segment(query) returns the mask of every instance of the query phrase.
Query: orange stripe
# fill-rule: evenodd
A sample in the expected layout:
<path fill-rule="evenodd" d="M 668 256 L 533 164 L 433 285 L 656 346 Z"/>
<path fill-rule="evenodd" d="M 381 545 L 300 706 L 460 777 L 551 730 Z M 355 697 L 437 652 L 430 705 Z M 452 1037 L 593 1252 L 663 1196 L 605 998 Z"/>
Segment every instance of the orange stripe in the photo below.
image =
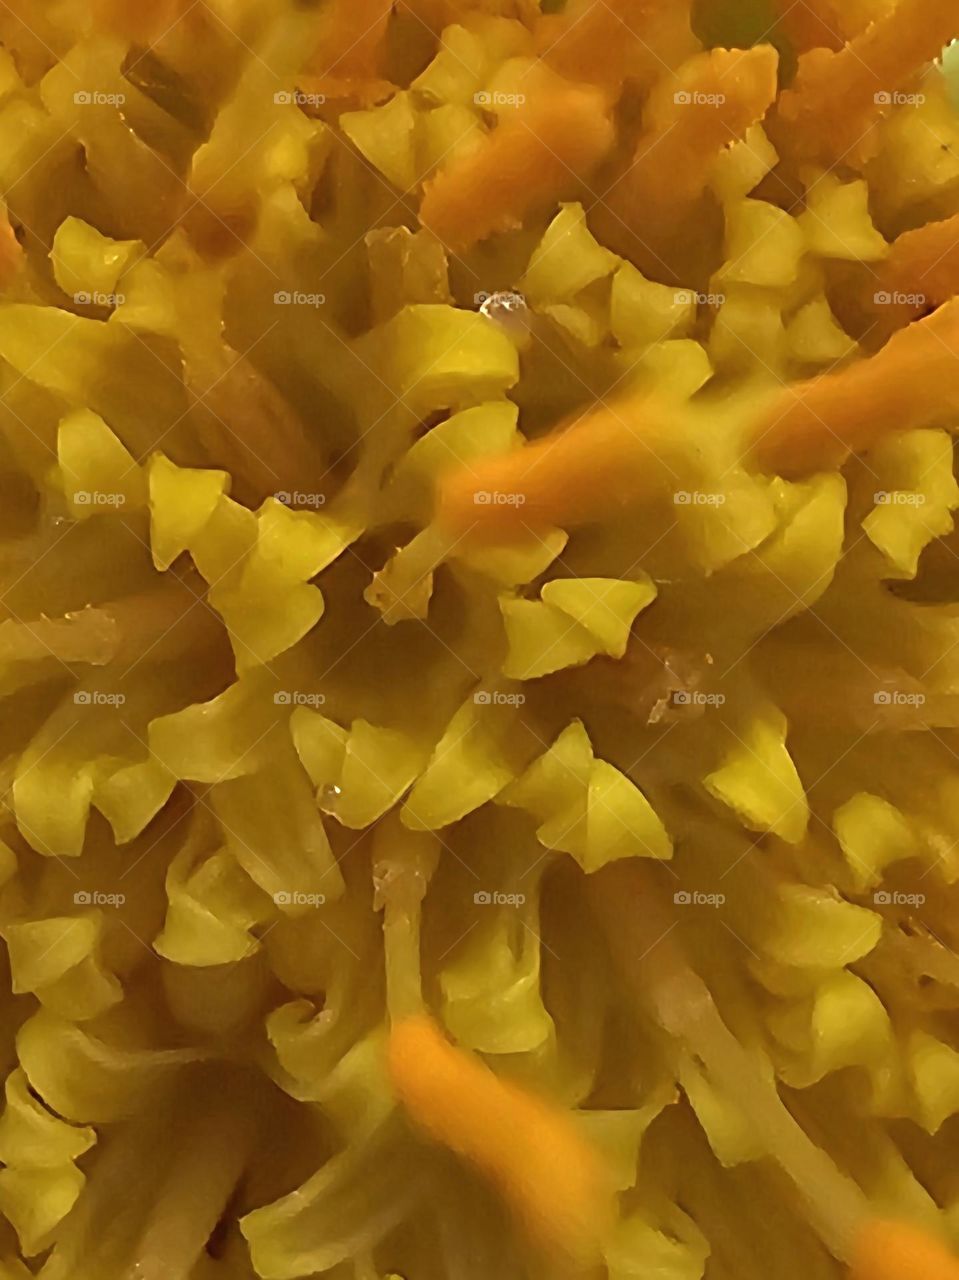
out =
<path fill-rule="evenodd" d="M 572 81 L 604 85 L 617 92 L 626 78 L 646 84 L 661 77 L 665 66 L 674 66 L 695 52 L 699 46 L 691 30 L 688 1 L 680 0 L 592 0 L 588 4 L 569 5 L 562 14 L 543 14 L 536 26 L 537 50 L 549 66 Z"/>
<path fill-rule="evenodd" d="M 771 45 L 763 45 L 747 50 L 714 49 L 689 59 L 673 77 L 664 77 L 645 108 L 644 129 L 630 163 L 605 200 L 614 217 L 603 229 L 615 244 L 619 242 L 616 220 L 634 230 L 645 241 L 655 243 L 661 236 L 675 233 L 679 221 L 693 210 L 705 191 L 715 161 L 726 146 L 742 138 L 752 125 L 763 119 L 776 97 L 778 54 Z"/>
<path fill-rule="evenodd" d="M 645 495 L 658 480 L 661 484 L 665 468 L 655 439 L 668 431 L 668 420 L 641 400 L 624 401 L 614 406 L 600 406 L 545 437 L 507 455 L 477 461 L 444 477 L 439 492 L 437 521 L 454 535 L 471 535 L 476 540 L 503 541 L 529 536 L 529 531 L 559 525 L 565 527 L 608 516 L 611 511 Z"/>
<path fill-rule="evenodd" d="M 453 250 L 465 250 L 494 233 L 519 228 L 529 211 L 579 193 L 581 181 L 612 146 L 614 133 L 605 96 L 597 90 L 570 87 L 537 94 L 534 102 L 499 124 L 479 148 L 443 169 L 426 187 L 420 210 L 420 222 Z"/>
<path fill-rule="evenodd" d="M 388 1048 L 389 1069 L 396 1093 L 416 1124 L 432 1138 L 473 1163 L 494 1182 L 540 1244 L 582 1261 L 597 1258 L 599 1233 L 607 1226 L 611 1212 L 611 1197 L 600 1160 L 576 1128 L 570 1115 L 498 1076 L 477 1058 L 450 1045 L 430 1017 L 418 1014 L 394 1024 Z"/>
<path fill-rule="evenodd" d="M 849 1280 L 959 1280 L 959 1260 L 938 1241 L 919 1229 L 899 1223 L 876 1221 L 869 1224 L 860 1236 L 849 1272 Z"/>
<path fill-rule="evenodd" d="M 933 222 L 899 236 L 892 246 L 890 255 L 882 267 L 883 289 L 889 292 L 921 295 L 930 304 L 939 305 L 959 293 L 959 214 L 943 221 Z"/>
<path fill-rule="evenodd" d="M 782 94 L 778 110 L 779 124 L 774 141 L 784 154 L 831 163 L 844 157 L 857 161 L 871 154 L 876 142 L 870 127 L 887 110 L 883 98 L 907 87 L 914 73 L 937 55 L 959 32 L 959 7 L 954 0 L 901 0 L 888 16 L 875 22 L 837 53 L 816 48 L 802 57 L 794 86 Z"/>
<path fill-rule="evenodd" d="M 943 306 L 931 316 L 898 332 L 875 356 L 783 390 L 763 417 L 755 435 L 754 455 L 764 469 L 787 476 L 841 465 L 851 452 L 863 451 L 888 431 L 948 424 L 959 411 L 959 381 L 956 377 L 956 362 L 959 355 L 959 299 Z"/>

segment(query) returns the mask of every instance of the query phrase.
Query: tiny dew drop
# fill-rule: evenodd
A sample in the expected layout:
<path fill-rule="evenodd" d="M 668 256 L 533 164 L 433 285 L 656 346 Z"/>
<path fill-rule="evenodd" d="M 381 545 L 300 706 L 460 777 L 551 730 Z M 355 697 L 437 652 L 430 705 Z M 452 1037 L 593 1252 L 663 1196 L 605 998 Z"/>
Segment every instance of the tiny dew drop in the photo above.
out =
<path fill-rule="evenodd" d="M 338 800 L 342 793 L 342 789 L 336 784 L 328 784 L 320 789 L 319 796 L 319 801 L 321 806 L 324 810 L 331 811 L 335 808 Z"/>
<path fill-rule="evenodd" d="M 529 326 L 530 322 L 529 310 L 523 294 L 511 291 L 501 291 L 486 295 L 477 295 L 479 301 L 479 311 L 500 326 L 517 345 L 524 346 L 528 343 L 530 336 Z"/>

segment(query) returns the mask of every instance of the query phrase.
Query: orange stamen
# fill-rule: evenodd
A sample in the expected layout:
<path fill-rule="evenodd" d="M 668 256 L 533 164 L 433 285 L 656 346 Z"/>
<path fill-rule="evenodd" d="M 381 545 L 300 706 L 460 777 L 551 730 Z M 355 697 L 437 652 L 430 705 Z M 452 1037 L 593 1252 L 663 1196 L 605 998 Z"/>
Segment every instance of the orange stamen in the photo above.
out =
<path fill-rule="evenodd" d="M 472 1162 L 497 1185 L 538 1243 L 578 1260 L 597 1260 L 599 1233 L 607 1226 L 612 1197 L 598 1156 L 577 1130 L 569 1114 L 495 1074 L 480 1059 L 453 1046 L 427 1015 L 415 1015 L 399 1021 L 392 1030 L 388 1049 L 389 1069 L 396 1093 L 416 1124 L 435 1140 Z"/>
<path fill-rule="evenodd" d="M 578 194 L 583 180 L 612 146 L 614 135 L 606 97 L 597 90 L 569 86 L 536 96 L 535 101 L 500 123 L 476 150 L 454 161 L 426 185 L 420 211 L 420 222 L 453 250 L 465 250 L 494 233 L 518 228 L 530 211 Z"/>
<path fill-rule="evenodd" d="M 649 97 L 644 120 L 645 127 L 629 168 L 618 181 L 606 202 L 616 218 L 648 240 L 676 231 L 677 223 L 693 210 L 706 189 L 715 160 L 728 144 L 742 138 L 750 127 L 763 119 L 776 97 L 778 54 L 771 45 L 761 45 L 748 50 L 714 49 L 691 58 L 679 70 L 676 77 L 665 77 Z"/>
<path fill-rule="evenodd" d="M 392 0 L 336 0 L 331 13 L 326 34 L 312 60 L 312 69 L 320 79 L 371 81 L 377 80 L 383 44 L 392 7 Z"/>
<path fill-rule="evenodd" d="M 794 86 L 780 96 L 776 145 L 794 157 L 832 163 L 851 156 L 860 161 L 869 157 L 875 146 L 872 127 L 887 110 L 894 93 L 903 89 L 921 66 L 934 58 L 959 32 L 959 12 L 954 0 L 900 0 L 896 7 L 837 52 L 815 49 L 802 56 Z"/>
<path fill-rule="evenodd" d="M 882 268 L 882 291 L 891 295 L 900 294 L 917 297 L 914 308 L 920 309 L 929 304 L 940 305 L 959 293 L 959 213 L 944 221 L 932 222 L 898 237 L 892 246 L 890 254 Z"/>
<path fill-rule="evenodd" d="M 850 453 L 865 450 L 886 431 L 949 424 L 959 410 L 959 385 L 956 378 L 956 361 L 959 356 L 959 300 L 946 304 L 930 316 L 901 330 L 873 357 L 785 389 L 762 419 L 755 437 L 754 454 L 763 469 L 791 476 L 840 465 Z"/>
<path fill-rule="evenodd" d="M 873 1221 L 861 1233 L 849 1272 L 849 1280 L 959 1280 L 959 1260 L 938 1241 L 919 1229 L 899 1223 Z"/>
<path fill-rule="evenodd" d="M 670 433 L 667 415 L 649 400 L 633 399 L 591 410 L 557 431 L 514 452 L 474 462 L 445 476 L 439 485 L 436 520 L 450 534 L 496 542 L 521 538 L 551 525 L 567 527 L 607 516 L 611 511 L 668 488 L 671 473 L 666 458 Z M 947 424 L 959 413 L 959 392 L 954 369 L 959 352 L 959 298 L 896 334 L 877 355 L 785 389 L 762 415 L 753 434 L 752 458 L 765 470 L 790 477 L 841 465 L 851 453 L 865 450 L 887 431 Z"/>
<path fill-rule="evenodd" d="M 689 4 L 670 0 L 590 0 L 587 4 L 568 6 L 562 15 L 542 15 L 536 26 L 537 50 L 550 67 L 572 81 L 604 85 L 617 92 L 627 77 L 643 84 L 650 83 L 662 74 L 664 65 L 673 66 L 692 54 L 698 46 L 690 26 Z"/>
<path fill-rule="evenodd" d="M 793 0 L 777 0 L 777 8 L 781 13 L 779 24 L 788 36 L 794 47 L 800 53 L 816 48 L 841 49 L 845 43 L 842 25 L 831 0 L 806 0 L 802 3 L 797 3 Z"/>
<path fill-rule="evenodd" d="M 639 400 L 629 400 L 612 407 L 603 405 L 573 420 L 570 424 L 512 453 L 476 461 L 447 475 L 441 482 L 438 503 L 438 521 L 445 530 L 490 541 L 506 541 L 556 524 L 566 527 L 608 515 L 610 511 L 645 494 L 663 473 L 655 438 L 667 431 L 666 420 Z"/>

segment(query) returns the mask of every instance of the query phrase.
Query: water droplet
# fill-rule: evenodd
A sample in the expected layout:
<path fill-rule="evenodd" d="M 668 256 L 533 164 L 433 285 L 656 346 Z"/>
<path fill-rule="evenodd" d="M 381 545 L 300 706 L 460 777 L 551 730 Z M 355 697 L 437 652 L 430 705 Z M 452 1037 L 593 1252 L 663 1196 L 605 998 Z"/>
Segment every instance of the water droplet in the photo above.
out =
<path fill-rule="evenodd" d="M 525 298 L 522 294 L 510 291 L 500 291 L 487 296 L 479 307 L 480 312 L 498 324 L 519 345 L 526 345 L 530 338 L 530 317 Z"/>
<path fill-rule="evenodd" d="M 320 807 L 329 812 L 333 812 L 342 793 L 342 789 L 337 784 L 328 784 L 320 789 L 319 796 Z"/>

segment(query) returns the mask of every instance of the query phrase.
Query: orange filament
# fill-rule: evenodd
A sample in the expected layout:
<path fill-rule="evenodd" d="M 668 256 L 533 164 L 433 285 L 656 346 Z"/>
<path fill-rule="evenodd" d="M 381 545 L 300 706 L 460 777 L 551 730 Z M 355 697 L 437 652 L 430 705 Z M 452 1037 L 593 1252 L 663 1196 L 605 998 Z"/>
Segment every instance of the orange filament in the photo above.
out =
<path fill-rule="evenodd" d="M 678 220 L 693 210 L 706 189 L 715 159 L 729 143 L 741 139 L 752 125 L 762 120 L 777 95 L 778 54 L 771 45 L 761 45 L 748 50 L 714 49 L 691 58 L 679 70 L 676 78 L 666 77 L 652 93 L 646 109 L 643 131 L 630 166 L 613 188 L 607 203 L 621 222 L 651 238 L 674 231 Z"/>
<path fill-rule="evenodd" d="M 793 0 L 777 0 L 777 7 L 781 15 L 779 23 L 797 51 L 802 53 L 815 48 L 841 49 L 845 43 L 842 25 L 831 0 L 807 0 L 803 3 L 797 3 Z"/>
<path fill-rule="evenodd" d="M 570 80 L 604 85 L 617 91 L 627 77 L 645 84 L 659 78 L 665 65 L 674 66 L 695 51 L 697 44 L 690 27 L 689 5 L 672 0 L 591 0 L 586 4 L 568 6 L 563 15 L 543 15 L 536 26 L 537 50 L 550 67 Z"/>
<path fill-rule="evenodd" d="M 438 500 L 438 520 L 445 530 L 492 541 L 504 541 L 558 524 L 566 527 L 608 515 L 610 509 L 637 499 L 661 476 L 664 469 L 655 439 L 667 429 L 665 418 L 640 400 L 628 400 L 613 406 L 600 406 L 547 436 L 509 454 L 475 461 L 443 478 Z"/>
<path fill-rule="evenodd" d="M 437 522 L 448 533 L 491 541 L 513 541 L 555 524 L 565 527 L 601 518 L 617 507 L 640 500 L 669 483 L 669 466 L 665 456 L 669 434 L 668 421 L 661 409 L 640 398 L 593 409 L 559 430 L 512 453 L 476 461 L 445 476 L 439 484 Z M 959 351 L 959 299 L 896 334 L 874 357 L 784 389 L 762 414 L 753 435 L 752 457 L 764 470 L 791 477 L 842 464 L 850 453 L 865 450 L 886 431 L 946 424 L 959 412 L 959 393 L 954 368 Z"/>
<path fill-rule="evenodd" d="M 377 80 L 383 45 L 392 7 L 391 0 L 337 0 L 332 9 L 326 34 L 312 60 L 312 67 L 320 79 L 371 81 Z"/>
<path fill-rule="evenodd" d="M 959 301 L 952 301 L 932 315 L 901 330 L 873 357 L 785 389 L 760 421 L 753 452 L 763 469 L 785 475 L 795 475 L 840 465 L 850 453 L 862 451 L 887 431 L 947 424 L 959 410 L 959 388 L 955 374 L 959 345 Z"/>
<path fill-rule="evenodd" d="M 781 95 L 778 111 L 777 145 L 795 157 L 830 163 L 843 159 L 860 161 L 870 156 L 872 127 L 881 117 L 896 91 L 900 91 L 923 64 L 934 58 L 959 32 L 959 11 L 954 0 L 901 0 L 888 15 L 875 22 L 838 52 L 816 48 L 802 56 L 794 86 Z"/>
<path fill-rule="evenodd" d="M 519 228 L 529 211 L 578 194 L 583 180 L 613 145 L 614 132 L 605 95 L 596 90 L 569 86 L 536 96 L 535 102 L 503 121 L 476 150 L 454 161 L 425 186 L 419 220 L 452 250 L 465 250 L 495 233 Z"/>
<path fill-rule="evenodd" d="M 882 291 L 892 295 L 901 294 L 917 300 L 908 304 L 919 310 L 928 304 L 941 305 L 959 292 L 959 214 L 943 221 L 933 222 L 899 236 L 892 246 L 890 256 L 882 266 Z"/>
<path fill-rule="evenodd" d="M 596 1259 L 599 1233 L 606 1227 L 612 1201 L 600 1160 L 565 1112 L 491 1071 L 480 1059 L 451 1045 L 428 1015 L 415 1015 L 395 1023 L 389 1042 L 389 1068 L 395 1090 L 415 1123 L 435 1140 L 475 1164 L 496 1185 L 538 1243 L 575 1259 Z"/>
<path fill-rule="evenodd" d="M 959 1280 L 959 1260 L 938 1241 L 919 1229 L 899 1223 L 880 1221 L 873 1221 L 861 1232 L 849 1271 L 849 1280 Z"/>

